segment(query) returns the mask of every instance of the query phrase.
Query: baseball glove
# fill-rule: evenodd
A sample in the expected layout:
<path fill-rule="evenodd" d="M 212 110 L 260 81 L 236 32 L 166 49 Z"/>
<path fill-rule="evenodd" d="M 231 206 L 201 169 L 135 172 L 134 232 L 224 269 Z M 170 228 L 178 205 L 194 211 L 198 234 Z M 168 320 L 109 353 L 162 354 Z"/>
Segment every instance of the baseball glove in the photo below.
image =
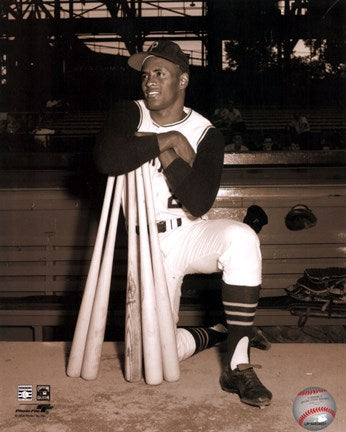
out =
<path fill-rule="evenodd" d="M 330 268 L 313 268 L 305 270 L 303 277 L 299 278 L 295 284 L 285 290 L 293 301 L 289 305 L 289 309 L 291 314 L 300 316 L 299 326 L 301 326 L 305 324 L 309 316 L 325 317 L 332 318 L 346 318 L 346 268 L 328 267 Z"/>
<path fill-rule="evenodd" d="M 301 204 L 297 204 L 297 205 L 293 207 L 285 217 L 285 222 L 287 229 L 295 231 L 310 228 L 316 225 L 317 221 L 316 217 L 311 210 L 305 205 Z"/>

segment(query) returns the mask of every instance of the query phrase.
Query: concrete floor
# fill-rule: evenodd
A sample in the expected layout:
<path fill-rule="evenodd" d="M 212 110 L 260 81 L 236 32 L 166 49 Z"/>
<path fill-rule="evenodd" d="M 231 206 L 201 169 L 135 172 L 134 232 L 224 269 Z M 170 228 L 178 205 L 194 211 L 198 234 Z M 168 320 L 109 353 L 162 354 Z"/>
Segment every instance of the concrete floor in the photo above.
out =
<path fill-rule="evenodd" d="M 346 344 L 296 344 L 274 343 L 269 351 L 252 350 L 252 361 L 264 366 L 257 374 L 274 395 L 272 405 L 264 409 L 247 406 L 239 401 L 238 396 L 222 392 L 218 383 L 221 366 L 220 360 L 224 354 L 224 346 L 210 349 L 181 363 L 181 377 L 179 382 L 163 384 L 153 387 L 141 382 L 133 384 L 125 382 L 122 372 L 122 343 L 105 342 L 103 347 L 102 358 L 98 378 L 93 381 L 66 377 L 65 370 L 69 344 L 62 342 L 0 342 L 1 359 L 0 380 L 1 384 L 0 425 L 1 432 L 121 432 L 125 431 L 154 432 L 297 432 L 306 430 L 297 424 L 292 414 L 293 399 L 300 390 L 313 385 L 324 387 L 331 393 L 337 403 L 337 412 L 334 422 L 324 430 L 328 432 L 346 432 L 346 381 L 345 376 Z M 21 417 L 16 417 L 16 410 L 37 409 L 36 385 L 50 385 L 52 409 L 45 413 L 32 412 Z M 33 384 L 33 400 L 22 404 L 17 401 L 17 391 L 20 384 Z M 17 415 L 24 413 L 17 410 Z"/>

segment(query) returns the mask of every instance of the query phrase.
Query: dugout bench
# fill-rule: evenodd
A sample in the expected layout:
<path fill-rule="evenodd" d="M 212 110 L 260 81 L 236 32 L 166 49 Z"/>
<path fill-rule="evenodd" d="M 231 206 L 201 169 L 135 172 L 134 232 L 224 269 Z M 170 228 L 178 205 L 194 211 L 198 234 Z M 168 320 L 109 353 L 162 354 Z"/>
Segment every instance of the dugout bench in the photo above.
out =
<path fill-rule="evenodd" d="M 69 338 L 73 332 L 93 248 L 104 189 L 104 179 L 92 173 L 89 166 L 85 169 L 82 155 L 42 153 L 38 155 L 23 155 L 15 162 L 14 154 L 10 170 L 3 170 L 0 179 L 0 260 L 1 272 L 0 327 L 5 328 L 33 328 L 32 340 L 49 340 L 47 329 L 56 328 L 63 329 L 61 338 Z M 334 151 L 225 154 L 224 167 L 221 185 L 217 198 L 208 215 L 212 218 L 227 217 L 242 220 L 248 207 L 253 204 L 261 206 L 267 213 L 270 222 L 259 233 L 263 257 L 263 280 L 261 298 L 282 298 L 286 295 L 285 288 L 294 283 L 307 267 L 344 267 L 346 251 L 345 223 L 346 219 L 346 151 Z M 220 292 L 217 288 L 220 281 L 220 275 L 188 275 L 184 281 L 179 325 L 202 325 L 210 323 L 222 315 Z M 121 339 L 124 325 L 124 300 L 126 280 L 127 241 L 123 223 L 120 223 L 117 237 L 108 322 L 109 338 Z M 283 222 L 287 212 L 299 202 L 312 209 L 317 218 L 317 226 L 301 231 L 289 231 Z M 255 322 L 256 326 L 298 325 L 299 318 L 283 308 L 259 306 Z M 346 319 L 310 317 L 308 323 L 312 325 L 346 325 Z M 37 169 L 37 159 L 44 168 Z M 35 159 L 35 170 L 31 165 Z"/>

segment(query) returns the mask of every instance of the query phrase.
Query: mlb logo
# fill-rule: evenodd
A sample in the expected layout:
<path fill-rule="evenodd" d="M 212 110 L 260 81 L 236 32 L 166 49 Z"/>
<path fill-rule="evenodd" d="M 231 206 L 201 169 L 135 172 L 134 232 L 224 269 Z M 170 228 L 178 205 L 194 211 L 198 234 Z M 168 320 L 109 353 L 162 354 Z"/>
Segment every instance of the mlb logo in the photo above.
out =
<path fill-rule="evenodd" d="M 50 385 L 37 385 L 36 394 L 36 400 L 39 401 L 50 401 Z"/>
<path fill-rule="evenodd" d="M 22 402 L 31 401 L 32 401 L 32 385 L 18 385 L 18 401 Z"/>

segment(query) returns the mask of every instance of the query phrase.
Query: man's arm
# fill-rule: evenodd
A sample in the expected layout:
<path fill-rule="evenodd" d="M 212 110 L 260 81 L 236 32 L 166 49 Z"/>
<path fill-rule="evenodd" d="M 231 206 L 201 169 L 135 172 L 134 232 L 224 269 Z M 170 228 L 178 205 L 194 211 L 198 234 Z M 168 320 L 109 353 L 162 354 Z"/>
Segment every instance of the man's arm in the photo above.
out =
<path fill-rule="evenodd" d="M 117 103 L 108 114 L 102 129 L 96 138 L 96 144 L 94 150 L 94 159 L 97 167 L 101 173 L 115 176 L 129 172 L 141 166 L 142 164 L 159 156 L 160 150 L 157 138 L 155 134 L 139 136 L 135 136 L 140 119 L 140 114 L 138 106 L 133 101 L 123 101 Z"/>
<path fill-rule="evenodd" d="M 100 172 L 109 175 L 119 175 L 134 170 L 144 163 L 158 156 L 164 168 L 169 165 L 172 161 L 178 157 L 182 157 L 187 163 L 191 165 L 196 155 L 187 140 L 180 132 L 174 131 L 158 134 L 142 132 L 137 132 L 138 125 L 140 120 L 140 115 L 138 107 L 134 102 L 128 101 L 123 101 L 116 104 L 114 108 L 109 112 L 103 127 L 96 139 L 96 143 L 94 151 L 94 157 L 96 165 Z"/>
<path fill-rule="evenodd" d="M 195 153 L 188 141 L 180 132 L 174 131 L 157 135 L 159 146 L 161 152 L 159 156 L 165 174 L 173 194 L 189 211 L 193 216 L 198 217 L 206 213 L 211 207 L 218 192 L 223 165 L 224 153 L 224 140 L 222 135 L 216 128 L 211 128 L 199 145 L 197 153 Z M 145 136 L 151 133 L 137 132 L 136 136 Z"/>
<path fill-rule="evenodd" d="M 183 134 L 177 131 L 171 131 L 169 132 L 156 134 L 158 141 L 160 152 L 159 158 L 163 168 L 165 168 L 177 158 L 179 157 L 186 161 L 192 167 L 196 154 L 192 147 L 186 138 Z M 153 135 L 153 133 L 143 132 L 136 132 L 135 135 L 139 137 L 144 136 Z"/>
<path fill-rule="evenodd" d="M 168 181 L 174 195 L 193 216 L 198 217 L 206 213 L 212 206 L 216 197 L 219 188 L 224 158 L 224 140 L 221 132 L 214 128 L 210 128 L 198 147 L 197 153 L 192 166 L 181 158 L 179 156 L 174 160 L 164 169 L 164 173 Z"/>
<path fill-rule="evenodd" d="M 175 197 L 196 217 L 203 215 L 209 210 L 215 199 L 219 186 L 223 164 L 224 150 L 224 141 L 221 132 L 214 128 L 210 128 L 200 143 L 196 155 L 184 136 L 176 131 L 160 134 L 137 133 L 140 116 L 138 107 L 134 102 L 127 101 L 118 104 L 108 115 L 104 126 L 97 138 L 94 155 L 96 165 L 101 173 L 116 176 L 134 170 L 144 163 L 157 157 L 160 158 L 167 180 Z"/>

